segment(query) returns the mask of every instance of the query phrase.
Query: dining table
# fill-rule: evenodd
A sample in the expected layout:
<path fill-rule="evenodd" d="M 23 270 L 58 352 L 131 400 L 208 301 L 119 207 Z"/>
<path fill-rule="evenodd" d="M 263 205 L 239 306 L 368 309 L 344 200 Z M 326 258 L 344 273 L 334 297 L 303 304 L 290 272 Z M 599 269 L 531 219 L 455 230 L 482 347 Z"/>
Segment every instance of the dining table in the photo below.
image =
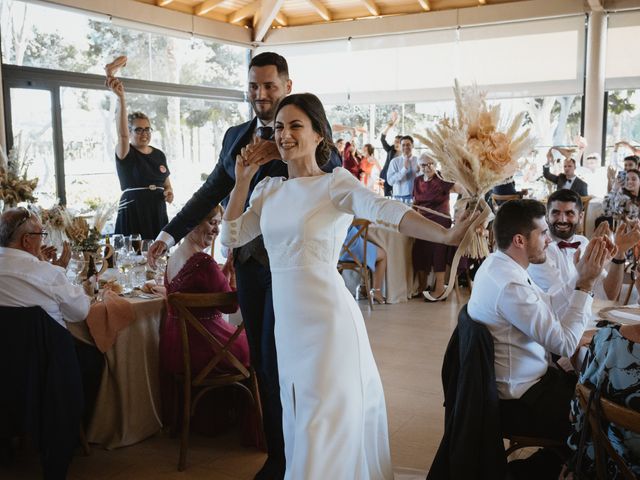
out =
<path fill-rule="evenodd" d="M 86 433 L 87 440 L 109 450 L 137 443 L 157 433 L 162 427 L 159 370 L 159 354 L 160 326 L 165 314 L 166 304 L 164 296 L 154 296 L 153 298 L 127 297 L 134 313 L 134 321 L 118 332 L 113 345 L 104 353 L 105 364 L 93 414 Z M 95 343 L 86 321 L 67 324 L 69 330 L 74 337 L 81 341 L 91 344 Z"/>

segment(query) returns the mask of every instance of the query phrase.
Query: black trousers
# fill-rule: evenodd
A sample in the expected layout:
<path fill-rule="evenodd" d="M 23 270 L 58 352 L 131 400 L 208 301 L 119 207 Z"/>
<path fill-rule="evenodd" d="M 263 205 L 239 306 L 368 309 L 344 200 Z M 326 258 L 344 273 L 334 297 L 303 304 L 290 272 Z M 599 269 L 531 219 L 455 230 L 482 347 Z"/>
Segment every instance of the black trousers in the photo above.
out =
<path fill-rule="evenodd" d="M 284 473 L 285 461 L 283 432 L 282 427 L 282 409 L 280 397 L 278 370 L 274 331 L 275 321 L 273 306 L 270 269 L 262 265 L 253 258 L 249 258 L 244 263 L 236 262 L 235 267 L 236 271 L 238 299 L 243 318 L 250 350 L 252 365 L 256 371 L 263 410 L 263 424 L 270 463 L 281 466 L 280 470 Z"/>
<path fill-rule="evenodd" d="M 540 381 L 531 387 L 520 399 L 512 400 L 500 400 L 500 407 L 501 423 L 503 432 L 515 435 L 532 436 L 562 441 L 566 440 L 569 434 L 571 425 L 569 419 L 570 402 L 574 394 L 577 376 L 550 367 Z"/>

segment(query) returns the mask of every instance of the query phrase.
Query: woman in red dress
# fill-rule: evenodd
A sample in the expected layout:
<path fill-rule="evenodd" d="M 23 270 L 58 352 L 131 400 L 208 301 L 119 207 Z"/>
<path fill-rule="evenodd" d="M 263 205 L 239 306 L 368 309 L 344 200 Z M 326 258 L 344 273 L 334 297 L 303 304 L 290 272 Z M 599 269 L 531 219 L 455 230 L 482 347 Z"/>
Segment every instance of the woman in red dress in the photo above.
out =
<path fill-rule="evenodd" d="M 451 227 L 449 195 L 451 191 L 462 194 L 464 190 L 460 185 L 443 180 L 436 169 L 435 161 L 426 154 L 421 154 L 418 164 L 422 175 L 418 175 L 414 181 L 413 196 L 414 206 L 425 207 L 445 215 L 445 217 L 417 209 L 420 214 L 433 221 L 447 228 Z M 445 245 L 416 239 L 413 248 L 412 257 L 414 270 L 418 275 L 421 292 L 427 288 L 427 276 L 433 268 L 435 276 L 435 284 L 431 291 L 432 296 L 439 297 L 445 290 L 444 281 L 446 268 L 449 261 L 449 247 Z"/>
<path fill-rule="evenodd" d="M 195 228 L 194 228 L 171 256 L 168 262 L 165 277 L 165 283 L 167 294 L 178 292 L 183 293 L 216 293 L 234 291 L 229 282 L 228 268 L 223 272 L 213 258 L 203 250 L 209 249 L 218 235 L 222 214 L 222 208 L 218 206 Z M 177 312 L 169 305 L 167 316 L 162 329 L 160 339 L 160 351 L 161 365 L 166 372 L 182 373 L 182 344 Z M 226 343 L 237 328 L 223 319 L 222 313 L 233 313 L 237 311 L 237 305 L 216 309 L 199 309 L 193 312 L 207 330 L 222 343 Z M 203 368 L 211 358 L 211 348 L 209 342 L 194 331 L 190 335 L 191 369 L 195 372 Z M 231 351 L 244 365 L 249 366 L 249 349 L 244 331 L 233 344 Z M 230 364 L 221 361 L 220 369 L 231 368 Z"/>
<path fill-rule="evenodd" d="M 357 152 L 355 143 L 347 142 L 344 149 L 343 156 L 343 167 L 349 171 L 360 181 L 360 175 L 362 172 L 360 165 L 360 160 Z"/>

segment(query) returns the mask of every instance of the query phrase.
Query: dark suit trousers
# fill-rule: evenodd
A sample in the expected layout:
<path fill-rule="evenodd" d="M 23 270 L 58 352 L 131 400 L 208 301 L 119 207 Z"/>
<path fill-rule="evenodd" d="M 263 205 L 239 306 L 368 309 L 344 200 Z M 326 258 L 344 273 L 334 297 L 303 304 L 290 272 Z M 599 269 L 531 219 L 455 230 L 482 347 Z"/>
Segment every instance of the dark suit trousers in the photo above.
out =
<path fill-rule="evenodd" d="M 571 426 L 569 418 L 570 402 L 574 394 L 577 376 L 550 367 L 540 381 L 532 386 L 520 399 L 512 400 L 500 400 L 500 408 L 502 431 L 516 435 L 532 436 L 565 441 L 569 435 Z"/>
<path fill-rule="evenodd" d="M 282 427 L 282 408 L 280 399 L 278 370 L 274 332 L 275 318 L 273 308 L 270 268 L 262 265 L 251 257 L 243 263 L 236 262 L 235 267 L 236 271 L 238 299 L 244 322 L 251 354 L 251 362 L 257 374 L 263 411 L 263 422 L 270 462 L 277 462 L 284 467 L 285 463 L 283 434 Z"/>

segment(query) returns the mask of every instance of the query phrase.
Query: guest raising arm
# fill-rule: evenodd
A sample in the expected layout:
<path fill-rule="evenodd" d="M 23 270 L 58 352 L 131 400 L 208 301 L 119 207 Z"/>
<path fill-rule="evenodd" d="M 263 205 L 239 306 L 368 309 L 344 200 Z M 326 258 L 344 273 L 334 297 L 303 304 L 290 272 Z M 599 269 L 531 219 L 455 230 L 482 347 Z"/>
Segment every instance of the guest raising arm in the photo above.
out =
<path fill-rule="evenodd" d="M 114 233 L 121 233 L 126 235 L 140 233 L 143 239 L 154 239 L 168 222 L 166 202 L 171 203 L 174 197 L 169 177 L 169 171 L 166 158 L 162 151 L 150 145 L 152 130 L 149 119 L 143 112 L 134 112 L 127 116 L 127 111 L 124 86 L 118 78 L 107 77 L 107 87 L 118 96 L 118 111 L 116 115 L 116 123 L 118 135 L 118 142 L 116 146 L 116 167 L 122 191 Z"/>

